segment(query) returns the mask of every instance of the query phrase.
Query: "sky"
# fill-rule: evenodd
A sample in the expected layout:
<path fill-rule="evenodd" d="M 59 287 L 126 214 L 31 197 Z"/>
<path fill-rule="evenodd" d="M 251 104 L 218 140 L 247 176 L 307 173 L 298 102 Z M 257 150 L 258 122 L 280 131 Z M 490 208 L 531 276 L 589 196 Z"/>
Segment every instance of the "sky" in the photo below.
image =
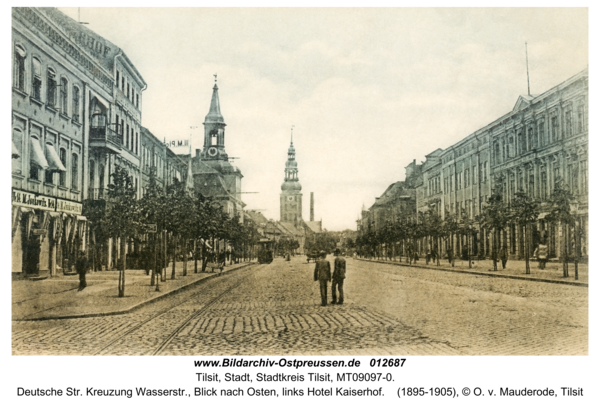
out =
<path fill-rule="evenodd" d="M 584 8 L 481 8 L 397 8 L 389 9 L 339 8 L 300 9 L 234 8 L 81 8 L 81 19 L 91 29 L 123 49 L 149 85 L 142 95 L 142 124 L 162 139 L 192 139 L 193 148 L 202 148 L 204 116 L 208 113 L 214 80 L 213 74 L 217 74 L 222 114 L 227 125 L 225 135 L 226 151 L 243 173 L 242 188 L 247 209 L 261 210 L 266 217 L 279 221 L 279 200 L 292 124 L 303 199 L 303 219 L 309 220 L 310 191 L 315 194 L 315 217 L 329 230 L 354 229 L 363 203 L 368 209 L 391 183 L 404 180 L 404 168 L 415 159 L 419 163 L 436 148 L 446 148 L 510 111 L 520 94 L 527 94 L 525 41 L 528 49 L 531 94 L 540 94 L 588 67 L 588 11 Z M 77 8 L 59 8 L 77 20 Z"/>

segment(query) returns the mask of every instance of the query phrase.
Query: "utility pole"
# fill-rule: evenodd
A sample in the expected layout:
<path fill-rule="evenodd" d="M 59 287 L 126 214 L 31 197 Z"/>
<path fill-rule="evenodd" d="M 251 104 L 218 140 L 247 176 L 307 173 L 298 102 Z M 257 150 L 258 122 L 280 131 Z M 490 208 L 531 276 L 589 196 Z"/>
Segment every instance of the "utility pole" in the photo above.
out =
<path fill-rule="evenodd" d="M 525 42 L 526 54 L 526 63 L 527 77 L 528 95 L 529 96 L 531 96 L 530 89 L 529 73 L 528 66 L 528 55 L 527 46 L 527 42 Z"/>

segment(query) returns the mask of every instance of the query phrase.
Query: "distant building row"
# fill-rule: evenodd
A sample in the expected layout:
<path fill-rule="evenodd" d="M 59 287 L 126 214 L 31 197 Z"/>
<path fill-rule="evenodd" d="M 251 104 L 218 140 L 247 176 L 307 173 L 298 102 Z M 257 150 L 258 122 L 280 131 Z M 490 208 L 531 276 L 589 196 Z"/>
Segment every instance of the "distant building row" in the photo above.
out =
<path fill-rule="evenodd" d="M 443 219 L 448 213 L 457 215 L 465 213 L 472 219 L 482 212 L 494 186 L 501 185 L 505 202 L 510 203 L 517 191 L 522 190 L 542 202 L 547 202 L 558 179 L 563 180 L 578 201 L 577 215 L 584 232 L 581 254 L 587 257 L 588 196 L 588 70 L 586 69 L 557 86 L 539 95 L 519 95 L 513 110 L 444 150 L 438 149 L 425 156 L 426 160 L 420 164 L 412 163 L 406 168 L 406 180 L 391 185 L 369 210 L 364 209 L 358 223 L 358 230 L 379 229 L 386 219 L 407 215 L 418 216 L 430 209 L 435 210 Z M 547 204 L 543 204 L 537 227 L 538 238 L 546 239 L 550 246 L 551 255 L 560 256 L 560 229 L 544 222 L 548 209 Z M 521 257 L 523 252 L 523 236 L 518 227 L 511 225 L 503 234 L 503 241 L 512 256 Z M 473 250 L 481 255 L 488 255 L 490 251 L 489 233 L 481 229 L 475 240 Z"/>

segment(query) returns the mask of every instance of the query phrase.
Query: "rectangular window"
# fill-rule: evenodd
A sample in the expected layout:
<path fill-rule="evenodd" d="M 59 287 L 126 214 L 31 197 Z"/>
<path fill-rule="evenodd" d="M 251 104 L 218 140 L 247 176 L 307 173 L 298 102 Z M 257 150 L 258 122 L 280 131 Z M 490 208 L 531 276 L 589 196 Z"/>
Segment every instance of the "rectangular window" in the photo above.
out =
<path fill-rule="evenodd" d="M 79 92 L 79 88 L 77 87 L 73 87 L 73 98 L 72 113 L 72 117 L 75 122 L 79 122 L 80 120 L 79 113 L 80 107 L 79 96 L 80 98 Z"/>
<path fill-rule="evenodd" d="M 128 83 L 126 86 L 126 95 L 129 100 L 130 94 L 130 87 Z"/>
<path fill-rule="evenodd" d="M 61 113 L 65 115 L 69 114 L 68 113 L 67 107 L 68 99 L 67 94 L 68 96 L 68 83 L 66 79 L 67 78 L 61 78 L 60 99 L 60 105 Z"/>
<path fill-rule="evenodd" d="M 541 121 L 538 126 L 538 132 L 540 145 L 545 145 L 546 141 L 545 138 L 544 125 L 544 121 Z"/>
<path fill-rule="evenodd" d="M 572 136 L 573 132 L 572 121 L 572 113 L 571 111 L 567 111 L 565 114 L 565 124 L 566 136 L 568 137 Z"/>
<path fill-rule="evenodd" d="M 136 94 L 136 108 L 140 109 L 139 108 L 139 94 Z"/>
<path fill-rule="evenodd" d="M 61 162 L 65 168 L 67 167 L 66 158 L 66 150 L 63 148 L 61 148 L 59 154 L 59 155 Z M 62 171 L 59 174 L 59 185 L 64 187 L 65 185 L 66 187 L 66 172 Z"/>
<path fill-rule="evenodd" d="M 540 188 L 541 199 L 545 200 L 548 197 L 547 192 L 547 176 L 546 172 L 542 172 L 540 176 L 541 187 Z"/>
<path fill-rule="evenodd" d="M 53 70 L 49 68 L 47 74 L 47 104 L 52 107 L 56 107 L 57 102 L 56 101 L 56 89 L 57 85 L 56 80 L 56 76 Z"/>
<path fill-rule="evenodd" d="M 117 87 L 119 86 L 120 74 L 120 73 L 117 69 L 116 74 L 116 81 Z"/>
<path fill-rule="evenodd" d="M 78 155 L 74 153 L 72 155 L 72 160 L 71 165 L 72 163 L 71 178 L 72 182 L 71 187 L 71 189 L 76 190 L 78 190 Z"/>
<path fill-rule="evenodd" d="M 553 116 L 551 119 L 551 142 L 554 142 L 558 140 L 558 118 L 557 116 Z"/>
<path fill-rule="evenodd" d="M 41 100 L 42 74 L 41 76 L 41 64 L 39 60 L 33 57 L 33 69 L 32 86 L 33 98 L 39 101 Z"/>

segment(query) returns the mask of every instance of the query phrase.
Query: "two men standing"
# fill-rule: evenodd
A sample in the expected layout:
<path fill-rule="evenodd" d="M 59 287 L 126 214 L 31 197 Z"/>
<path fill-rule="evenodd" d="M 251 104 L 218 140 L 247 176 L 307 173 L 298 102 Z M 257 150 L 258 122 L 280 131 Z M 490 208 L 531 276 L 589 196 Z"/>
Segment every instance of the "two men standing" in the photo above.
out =
<path fill-rule="evenodd" d="M 320 282 L 321 306 L 327 306 L 327 283 L 332 280 L 332 304 L 343 304 L 343 283 L 345 278 L 346 262 L 344 258 L 340 256 L 340 252 L 336 249 L 336 257 L 334 265 L 335 266 L 333 276 L 331 274 L 331 267 L 329 261 L 326 260 L 326 253 L 323 251 L 320 252 L 320 256 L 316 263 L 314 273 L 314 280 Z M 337 301 L 336 289 L 339 293 L 339 301 Z"/>

